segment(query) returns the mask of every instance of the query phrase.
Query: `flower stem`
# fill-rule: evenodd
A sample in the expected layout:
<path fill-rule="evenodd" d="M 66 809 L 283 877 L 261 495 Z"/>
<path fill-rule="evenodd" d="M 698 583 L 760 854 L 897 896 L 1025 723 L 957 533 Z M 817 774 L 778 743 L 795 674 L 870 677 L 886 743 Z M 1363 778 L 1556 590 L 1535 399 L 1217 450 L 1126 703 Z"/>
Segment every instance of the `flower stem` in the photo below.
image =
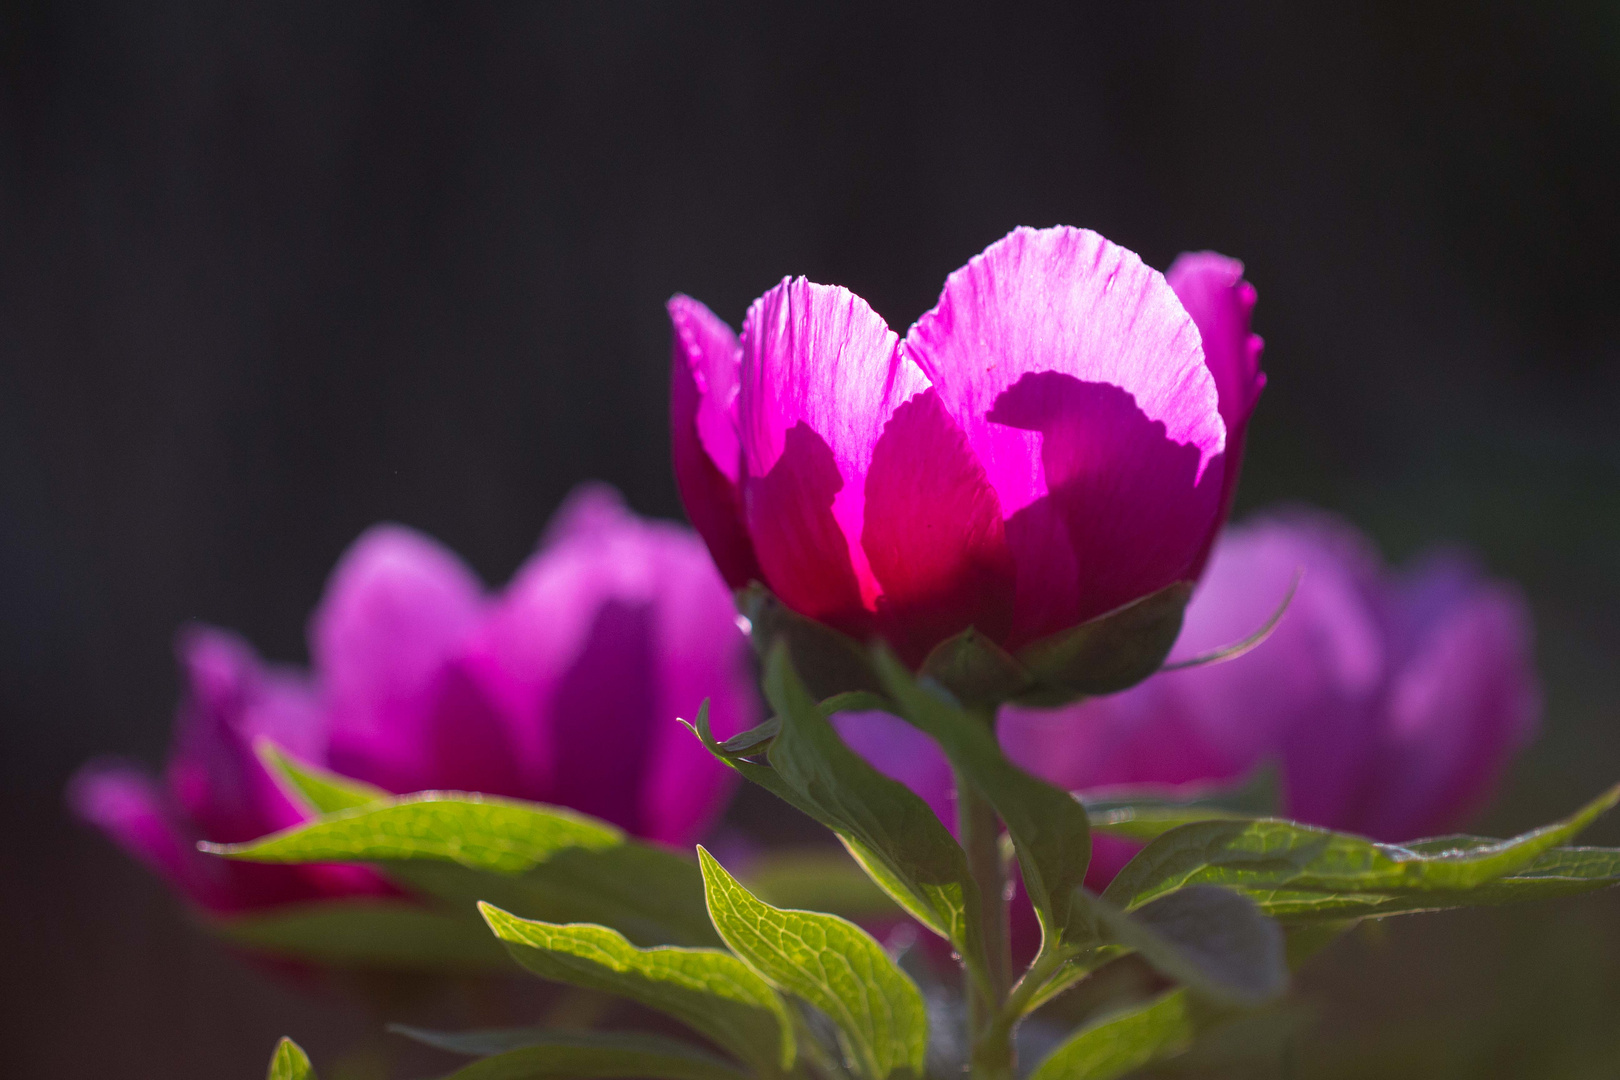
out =
<path fill-rule="evenodd" d="M 999 839 L 1000 822 L 992 807 L 963 775 L 957 774 L 956 783 L 959 838 L 968 856 L 969 869 L 980 893 L 981 932 L 988 964 L 987 985 L 980 988 L 970 978 L 966 983 L 970 1028 L 973 1043 L 971 1073 L 975 1080 L 1011 1080 L 1014 1064 L 1010 1032 L 999 1022 L 1012 980 L 1005 874 Z"/>

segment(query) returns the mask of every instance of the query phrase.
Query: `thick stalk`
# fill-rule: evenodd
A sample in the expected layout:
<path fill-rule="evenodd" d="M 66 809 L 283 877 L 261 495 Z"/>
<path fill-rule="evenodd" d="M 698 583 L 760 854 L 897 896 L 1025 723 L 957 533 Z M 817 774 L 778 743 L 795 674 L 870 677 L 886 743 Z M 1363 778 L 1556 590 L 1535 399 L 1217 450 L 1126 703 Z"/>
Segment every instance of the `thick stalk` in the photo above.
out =
<path fill-rule="evenodd" d="M 988 966 L 988 988 L 980 988 L 970 979 L 965 982 L 973 1047 L 971 1067 L 974 1080 L 1011 1080 L 1014 1063 L 1009 1033 L 999 1021 L 1011 984 L 1011 966 L 1008 913 L 1005 892 L 1007 882 L 999 842 L 1000 822 L 992 807 L 960 773 L 956 781 L 959 838 L 968 856 L 969 868 L 980 894 L 981 930 Z"/>

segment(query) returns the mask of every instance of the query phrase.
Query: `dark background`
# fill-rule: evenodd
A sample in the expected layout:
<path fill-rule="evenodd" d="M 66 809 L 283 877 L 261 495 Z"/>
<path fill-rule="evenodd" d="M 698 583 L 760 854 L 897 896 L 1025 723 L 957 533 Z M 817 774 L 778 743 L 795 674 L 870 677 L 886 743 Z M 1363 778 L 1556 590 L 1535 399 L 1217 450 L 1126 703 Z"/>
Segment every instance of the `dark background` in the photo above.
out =
<path fill-rule="evenodd" d="M 241 629 L 274 658 L 301 659 L 303 623 L 338 552 L 371 521 L 398 519 L 442 537 L 496 584 L 512 573 L 564 492 L 583 476 L 615 481 L 642 512 L 678 516 L 665 443 L 666 296 L 687 290 L 736 323 L 749 300 L 789 272 L 853 287 L 901 330 L 933 303 L 945 274 L 1016 224 L 1090 225 L 1162 268 L 1182 249 L 1213 247 L 1247 260 L 1271 382 L 1251 432 L 1242 506 L 1299 498 L 1345 511 L 1399 557 L 1440 539 L 1467 542 L 1532 596 L 1549 702 L 1545 733 L 1482 828 L 1518 829 L 1560 814 L 1620 775 L 1620 5 L 1474 2 L 1447 4 L 1066 4 L 1047 11 L 831 4 L 555 3 L 533 6 L 4 4 L 0 19 L 0 573 L 0 1044 L 18 1077 L 260 1076 L 273 1037 L 289 1032 L 327 1061 L 374 1020 L 331 991 L 308 994 L 240 966 L 194 932 L 161 887 L 64 814 L 60 788 L 79 760 L 109 750 L 160 760 L 176 690 L 169 640 L 194 617 Z M 1620 1057 L 1620 895 L 1535 909 L 1408 919 L 1337 946 L 1306 979 L 1301 994 L 1331 1018 L 1293 1050 L 1293 1076 L 1615 1077 Z"/>

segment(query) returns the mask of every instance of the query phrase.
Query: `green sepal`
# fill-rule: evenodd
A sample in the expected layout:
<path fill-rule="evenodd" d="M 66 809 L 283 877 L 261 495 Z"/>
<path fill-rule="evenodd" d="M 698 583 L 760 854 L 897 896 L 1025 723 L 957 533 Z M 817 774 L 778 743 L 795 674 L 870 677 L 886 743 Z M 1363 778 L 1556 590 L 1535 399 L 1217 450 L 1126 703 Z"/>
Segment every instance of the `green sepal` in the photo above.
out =
<path fill-rule="evenodd" d="M 855 924 L 832 914 L 775 908 L 752 895 L 701 846 L 698 850 L 712 921 L 724 941 L 740 959 L 772 985 L 799 998 L 824 1013 L 837 1027 L 845 1056 L 863 1080 L 882 1080 L 890 1076 L 921 1078 L 923 1074 L 928 1032 L 926 1003 L 914 982 L 891 960 L 880 943 Z"/>
<path fill-rule="evenodd" d="M 961 702 L 973 708 L 992 708 L 1031 689 L 1035 681 L 1030 671 L 1014 657 L 974 628 L 970 627 L 936 646 L 925 659 L 918 673 L 919 678 L 931 679 L 948 689 Z"/>
<path fill-rule="evenodd" d="M 1032 686 L 1018 697 L 1023 704 L 1055 707 L 1082 697 L 1119 692 L 1142 681 L 1160 668 L 1180 632 L 1184 611 L 1192 593 L 1192 583 L 1178 582 L 1084 623 L 1039 640 L 1017 651 L 1016 658 L 1032 676 Z"/>
<path fill-rule="evenodd" d="M 789 1072 L 796 1058 L 792 1024 L 785 1005 L 768 983 L 735 956 L 720 949 L 661 947 L 639 949 L 614 930 L 594 924 L 559 924 L 523 919 L 485 903 L 479 907 L 491 931 L 522 967 L 543 978 L 628 999 L 681 1021 L 766 1076 Z"/>
<path fill-rule="evenodd" d="M 1382 844 L 1361 837 L 1275 819 L 1201 821 L 1179 826 L 1151 842 L 1119 872 L 1103 897 L 1128 909 L 1172 890 L 1191 884 L 1224 885 L 1249 892 L 1422 894 L 1431 893 L 1462 894 L 1530 867 L 1538 858 L 1572 838 L 1620 800 L 1620 786 L 1616 786 L 1565 820 L 1505 840 L 1440 849 Z"/>
<path fill-rule="evenodd" d="M 451 1074 L 444 1080 L 536 1080 L 555 1077 L 602 1078 L 645 1078 L 649 1080 L 749 1080 L 750 1074 L 698 1047 L 670 1038 L 646 1033 L 534 1028 L 447 1033 L 394 1025 L 389 1030 L 448 1052 L 484 1058 Z"/>
<path fill-rule="evenodd" d="M 291 1039 L 284 1036 L 278 1042 L 273 1052 L 267 1071 L 267 1080 L 317 1080 L 316 1074 L 307 1055 L 301 1047 Z"/>
<path fill-rule="evenodd" d="M 737 608 L 748 621 L 754 647 L 762 660 L 767 660 L 779 644 L 788 649 L 796 669 L 817 699 L 824 699 L 844 692 L 877 690 L 877 681 L 867 664 L 866 651 L 860 643 L 824 624 L 799 614 L 784 604 L 760 582 L 754 582 L 736 593 Z"/>
<path fill-rule="evenodd" d="M 201 845 L 204 850 L 249 861 L 282 863 L 363 862 L 380 864 L 388 875 L 418 892 L 440 899 L 471 915 L 476 901 L 487 900 L 524 915 L 559 922 L 594 921 L 612 926 L 641 944 L 716 944 L 704 905 L 701 877 L 694 862 L 667 849 L 636 841 L 613 825 L 568 809 L 470 793 L 424 792 L 344 809 L 243 845 Z"/>

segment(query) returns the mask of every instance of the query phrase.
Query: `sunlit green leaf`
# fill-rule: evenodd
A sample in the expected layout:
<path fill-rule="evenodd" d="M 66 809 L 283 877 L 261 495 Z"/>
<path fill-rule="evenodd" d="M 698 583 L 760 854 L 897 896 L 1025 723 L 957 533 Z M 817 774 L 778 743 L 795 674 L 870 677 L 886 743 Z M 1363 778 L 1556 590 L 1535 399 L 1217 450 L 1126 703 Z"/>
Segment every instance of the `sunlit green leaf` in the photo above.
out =
<path fill-rule="evenodd" d="M 305 802 L 315 812 L 325 814 L 387 800 L 391 794 L 382 789 L 296 760 L 267 739 L 260 739 L 254 744 L 257 754 L 272 774 L 281 778 L 298 798 Z"/>
<path fill-rule="evenodd" d="M 1091 854 L 1086 809 L 1067 791 L 1042 781 L 1014 765 L 1005 756 L 989 723 L 944 700 L 917 683 L 893 654 L 881 649 L 873 661 L 901 715 L 939 743 L 955 769 L 979 790 L 1002 819 L 1016 847 L 1025 887 L 1043 927 L 1043 941 L 1050 946 L 1070 927 L 1072 912 Z"/>
<path fill-rule="evenodd" d="M 1174 990 L 1145 1005 L 1105 1017 L 1074 1034 L 1041 1062 L 1030 1076 L 1030 1080 L 1113 1080 L 1151 1063 L 1176 1056 L 1190 1048 L 1197 1031 L 1189 996 L 1184 990 Z"/>
<path fill-rule="evenodd" d="M 627 998 L 678 1019 L 759 1070 L 773 1074 L 791 1068 L 795 1053 L 790 1018 L 779 996 L 752 969 L 727 952 L 716 949 L 661 947 L 639 949 L 610 928 L 589 924 L 558 924 L 523 919 L 485 903 L 479 907 L 492 931 L 522 966 L 542 977 L 577 987 Z"/>
<path fill-rule="evenodd" d="M 1296 923 L 1407 914 L 1477 906 L 1496 906 L 1546 900 L 1620 885 L 1620 849 L 1592 848 L 1553 848 L 1520 872 L 1465 890 L 1414 890 L 1399 892 L 1337 892 L 1243 889 L 1269 916 Z"/>
<path fill-rule="evenodd" d="M 349 899 L 283 906 L 263 911 L 208 920 L 209 929 L 237 945 L 319 963 L 323 966 L 369 970 L 452 971 L 509 970 L 510 958 L 475 917 L 460 917 L 408 901 Z"/>
<path fill-rule="evenodd" d="M 257 862 L 374 862 L 402 883 L 471 913 L 474 902 L 484 899 L 524 915 L 558 922 L 591 921 L 613 926 L 639 943 L 711 944 L 716 941 L 704 907 L 701 877 L 694 862 L 669 850 L 632 840 L 615 826 L 568 809 L 468 793 L 423 792 L 341 810 L 247 844 L 205 846 L 205 850 Z"/>
<path fill-rule="evenodd" d="M 921 1077 L 927 1041 L 927 1011 L 922 995 L 910 978 L 896 966 L 876 940 L 851 922 L 825 913 L 782 910 L 762 902 L 741 886 L 706 850 L 698 848 L 712 918 L 724 941 L 739 957 L 775 987 L 799 997 L 828 1016 L 838 1028 L 847 1057 L 865 1080 L 879 1080 L 892 1074 Z"/>
<path fill-rule="evenodd" d="M 781 720 L 781 730 L 770 743 L 767 766 L 726 754 L 708 732 L 706 709 L 700 711 L 694 727 L 712 753 L 751 781 L 760 785 L 834 831 L 855 859 L 896 902 L 920 922 L 949 940 L 980 979 L 985 969 L 978 914 L 978 891 L 969 871 L 965 854 L 929 806 L 906 786 L 883 775 L 845 744 L 795 673 L 784 648 L 778 647 L 768 660 L 764 685 L 767 697 Z"/>
<path fill-rule="evenodd" d="M 1275 819 L 1197 822 L 1181 826 L 1155 839 L 1124 868 L 1107 889 L 1104 897 L 1127 908 L 1188 884 L 1215 884 L 1253 890 L 1332 893 L 1464 892 L 1525 869 L 1551 849 L 1567 842 L 1620 799 L 1620 787 L 1615 787 L 1566 819 L 1510 839 L 1482 845 L 1468 844 L 1437 851 L 1375 843 L 1365 838 Z"/>
<path fill-rule="evenodd" d="M 288 1037 L 282 1037 L 275 1047 L 267 1072 L 267 1080 L 316 1080 L 316 1075 L 307 1055 L 300 1046 Z"/>
<path fill-rule="evenodd" d="M 449 1052 L 488 1056 L 453 1073 L 445 1080 L 526 1080 L 551 1077 L 642 1078 L 649 1080 L 746 1080 L 750 1075 L 712 1054 L 677 1040 L 643 1033 L 528 1029 L 489 1032 L 441 1033 L 396 1026 L 395 1031 Z"/>

